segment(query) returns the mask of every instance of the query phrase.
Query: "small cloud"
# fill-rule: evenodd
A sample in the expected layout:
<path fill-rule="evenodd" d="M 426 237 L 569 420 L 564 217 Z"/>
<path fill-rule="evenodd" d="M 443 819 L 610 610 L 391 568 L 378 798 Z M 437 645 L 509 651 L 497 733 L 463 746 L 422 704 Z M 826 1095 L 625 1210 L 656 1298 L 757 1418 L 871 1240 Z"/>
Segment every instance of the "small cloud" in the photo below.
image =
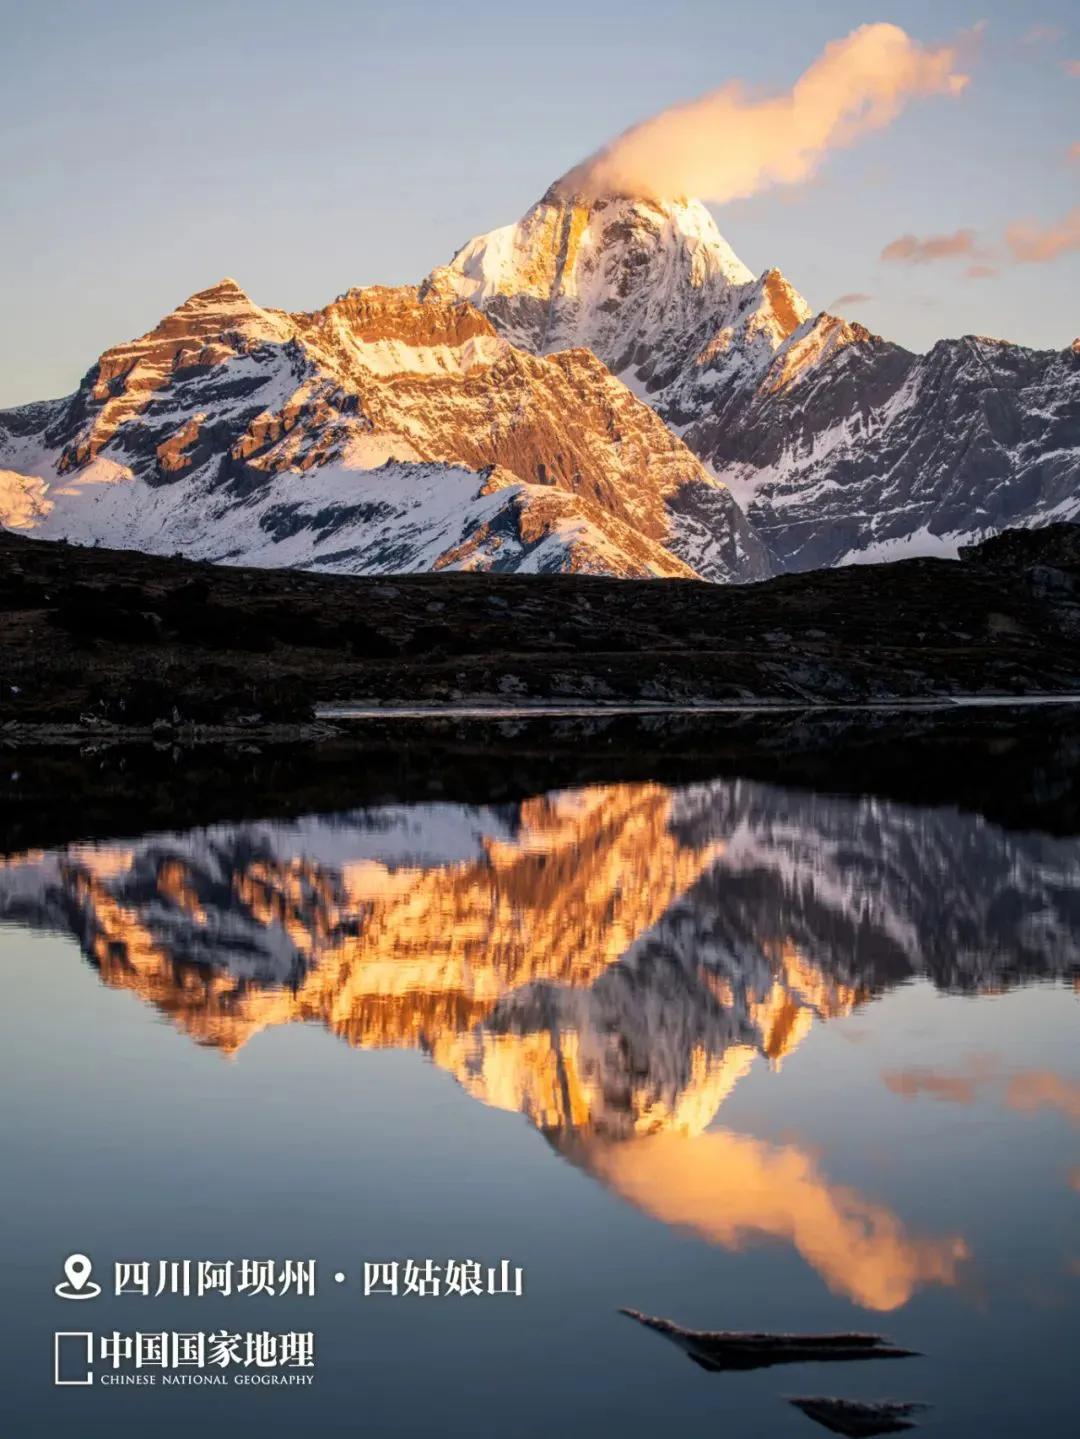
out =
<path fill-rule="evenodd" d="M 1029 1115 L 1048 1110 L 1059 1113 L 1074 1125 L 1080 1125 L 1080 1083 L 1048 1070 L 1025 1070 L 1010 1075 L 994 1055 L 974 1055 L 963 1068 L 953 1071 L 919 1068 L 881 1073 L 884 1084 L 895 1094 L 908 1100 L 925 1096 L 939 1101 L 967 1106 L 973 1104 L 991 1086 L 1004 1085 L 1003 1103 L 1013 1112 Z M 1070 1171 L 1070 1184 L 1080 1171 Z"/>
<path fill-rule="evenodd" d="M 991 1071 L 984 1075 L 981 1071 L 971 1074 L 951 1074 L 930 1069 L 913 1068 L 908 1070 L 882 1073 L 882 1078 L 886 1086 L 895 1094 L 903 1098 L 912 1099 L 925 1095 L 941 1101 L 967 1106 L 975 1102 L 980 1083 L 991 1077 Z"/>
<path fill-rule="evenodd" d="M 1080 142 L 1075 142 L 1068 148 L 1067 157 L 1070 162 L 1080 162 Z"/>
<path fill-rule="evenodd" d="M 998 273 L 997 269 L 993 266 L 982 264 L 972 264 L 964 272 L 966 278 L 971 279 L 985 279 L 995 277 Z"/>
<path fill-rule="evenodd" d="M 1061 221 L 1043 227 L 1031 222 L 1021 222 L 1010 226 L 1006 232 L 1005 240 L 1013 260 L 1018 263 L 1044 263 L 1052 261 L 1067 253 L 1080 248 L 1080 207 L 1075 207 Z"/>
<path fill-rule="evenodd" d="M 860 292 L 847 292 L 833 299 L 826 308 L 830 311 L 863 305 L 874 300 L 874 295 Z"/>
<path fill-rule="evenodd" d="M 1080 59 L 1073 59 L 1061 62 L 1066 74 L 1074 78 L 1080 78 Z"/>
<path fill-rule="evenodd" d="M 909 233 L 899 237 L 883 248 L 880 258 L 885 262 L 918 265 L 944 260 L 967 257 L 974 258 L 981 254 L 975 232 L 969 229 L 960 229 L 951 234 L 922 237 Z"/>
<path fill-rule="evenodd" d="M 1044 23 L 1034 23 L 1022 37 L 1021 43 L 1026 46 L 1035 46 L 1056 42 L 1063 37 L 1063 31 L 1060 26 Z"/>
<path fill-rule="evenodd" d="M 1010 1109 L 1023 1113 L 1031 1113 L 1046 1109 L 1059 1112 L 1076 1125 L 1080 1125 L 1080 1083 L 1066 1079 L 1051 1071 L 1039 1070 L 1018 1073 L 1008 1084 L 1006 1094 L 1006 1103 Z"/>

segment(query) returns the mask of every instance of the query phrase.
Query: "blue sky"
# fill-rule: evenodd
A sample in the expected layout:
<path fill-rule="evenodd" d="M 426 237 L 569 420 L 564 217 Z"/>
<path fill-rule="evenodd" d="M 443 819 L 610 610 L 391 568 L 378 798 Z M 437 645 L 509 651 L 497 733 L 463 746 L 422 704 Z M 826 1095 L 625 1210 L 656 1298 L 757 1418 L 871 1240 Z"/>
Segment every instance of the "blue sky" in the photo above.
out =
<path fill-rule="evenodd" d="M 1001 252 L 1004 229 L 1018 221 L 1059 224 L 1080 201 L 1080 162 L 1067 154 L 1080 140 L 1080 79 L 1066 63 L 1080 58 L 1080 18 L 1073 0 L 911 0 L 885 11 L 835 0 L 772 0 L 768 6 L 707 0 L 548 0 L 534 7 L 491 0 L 306 0 L 189 0 L 169 6 L 122 0 L 0 0 L 6 64 L 0 160 L 1 405 L 68 392 L 105 346 L 146 330 L 187 295 L 230 273 L 259 303 L 312 309 L 354 284 L 414 282 L 475 233 L 517 218 L 557 176 L 628 124 L 735 78 L 763 91 L 786 90 L 828 42 L 869 21 L 890 20 L 927 44 L 986 21 L 969 88 L 962 97 L 913 100 L 892 126 L 828 157 L 813 183 L 770 191 L 715 211 L 722 230 L 751 269 L 777 265 L 817 308 L 853 292 L 873 297 L 846 303 L 845 312 L 893 339 L 923 349 L 940 336 L 976 332 L 1059 348 L 1080 334 L 1080 251 L 1074 248 L 1048 263 L 995 263 L 996 276 L 971 280 L 957 259 L 914 265 L 881 263 L 881 249 L 899 237 L 976 230 L 979 244 Z"/>

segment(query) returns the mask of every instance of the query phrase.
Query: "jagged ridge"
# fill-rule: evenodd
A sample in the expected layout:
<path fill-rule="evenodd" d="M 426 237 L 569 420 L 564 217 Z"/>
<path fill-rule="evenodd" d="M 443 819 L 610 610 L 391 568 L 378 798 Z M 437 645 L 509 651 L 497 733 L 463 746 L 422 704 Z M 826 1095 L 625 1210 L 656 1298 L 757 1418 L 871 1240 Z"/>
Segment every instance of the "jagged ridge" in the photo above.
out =
<path fill-rule="evenodd" d="M 512 346 L 479 311 L 410 288 L 353 290 L 315 314 L 290 315 L 256 307 L 232 280 L 190 298 L 144 337 L 106 352 L 70 399 L 0 415 L 0 520 L 34 534 L 226 561 L 371 572 L 466 568 L 749 579 L 768 572 L 763 550 L 732 500 L 674 435 L 585 348 L 541 358 Z"/>
<path fill-rule="evenodd" d="M 948 553 L 1009 526 L 1043 524 L 1080 514 L 1080 354 L 1077 347 L 1047 353 L 975 338 L 945 341 L 919 357 L 855 324 L 812 309 L 777 270 L 756 278 L 737 260 L 700 203 L 611 197 L 586 203 L 555 189 L 515 224 L 474 239 L 427 282 L 440 293 L 458 295 L 485 310 L 504 334 L 540 353 L 567 341 L 588 346 L 653 407 L 736 496 L 779 571 L 916 554 Z"/>

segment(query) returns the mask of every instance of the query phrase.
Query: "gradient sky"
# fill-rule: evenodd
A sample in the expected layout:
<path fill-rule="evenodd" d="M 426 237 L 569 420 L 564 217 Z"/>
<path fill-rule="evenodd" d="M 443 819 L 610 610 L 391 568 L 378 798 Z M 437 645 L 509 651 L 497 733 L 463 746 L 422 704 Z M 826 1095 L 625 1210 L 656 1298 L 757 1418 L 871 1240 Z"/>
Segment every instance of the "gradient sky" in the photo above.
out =
<path fill-rule="evenodd" d="M 518 218 L 555 178 L 627 124 L 735 78 L 767 92 L 788 88 L 828 42 L 869 21 L 892 20 L 922 43 L 941 42 L 984 19 L 986 25 L 964 96 L 913 101 L 891 127 L 827 157 L 817 179 L 717 209 L 721 229 L 751 269 L 778 266 L 817 309 L 853 294 L 839 309 L 914 349 L 962 332 L 994 334 L 1032 345 L 1062 347 L 1080 334 L 1080 249 L 1045 263 L 1000 263 L 995 277 L 970 279 L 956 257 L 917 265 L 880 261 L 881 250 L 898 238 L 976 230 L 979 244 L 1001 254 L 1004 230 L 1012 223 L 1059 224 L 1080 201 L 1080 84 L 1080 24 L 1074 0 L 910 0 L 887 11 L 838 0 L 774 0 L 766 6 L 702 0 L 550 0 L 528 7 L 499 0 L 288 0 L 188 0 L 169 6 L 126 0 L 0 0 L 5 55 L 0 168 L 0 302 L 4 319 L 0 372 L 0 406 L 69 392 L 104 347 L 147 330 L 187 295 L 231 274 L 263 305 L 313 309 L 354 284 L 414 282 L 474 234 Z"/>

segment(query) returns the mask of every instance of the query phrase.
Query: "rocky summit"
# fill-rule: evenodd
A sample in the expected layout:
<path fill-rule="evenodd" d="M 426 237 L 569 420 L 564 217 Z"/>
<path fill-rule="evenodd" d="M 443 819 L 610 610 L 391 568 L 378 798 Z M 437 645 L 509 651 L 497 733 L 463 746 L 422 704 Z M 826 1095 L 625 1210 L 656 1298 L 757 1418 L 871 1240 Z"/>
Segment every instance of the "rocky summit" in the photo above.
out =
<path fill-rule="evenodd" d="M 964 337 L 917 356 L 838 317 L 815 312 L 777 269 L 756 276 L 735 256 L 702 203 L 613 196 L 585 199 L 553 187 L 519 222 L 477 237 L 417 286 L 355 288 L 312 314 L 261 308 L 231 279 L 191 297 L 143 336 L 105 351 L 72 396 L 0 413 L 0 524 L 32 536 L 235 564 L 380 574 L 456 569 L 748 582 L 786 571 L 928 555 L 945 556 L 1009 527 L 1044 525 L 1080 514 L 1080 342 L 1062 352 L 1038 352 L 1001 341 Z"/>

